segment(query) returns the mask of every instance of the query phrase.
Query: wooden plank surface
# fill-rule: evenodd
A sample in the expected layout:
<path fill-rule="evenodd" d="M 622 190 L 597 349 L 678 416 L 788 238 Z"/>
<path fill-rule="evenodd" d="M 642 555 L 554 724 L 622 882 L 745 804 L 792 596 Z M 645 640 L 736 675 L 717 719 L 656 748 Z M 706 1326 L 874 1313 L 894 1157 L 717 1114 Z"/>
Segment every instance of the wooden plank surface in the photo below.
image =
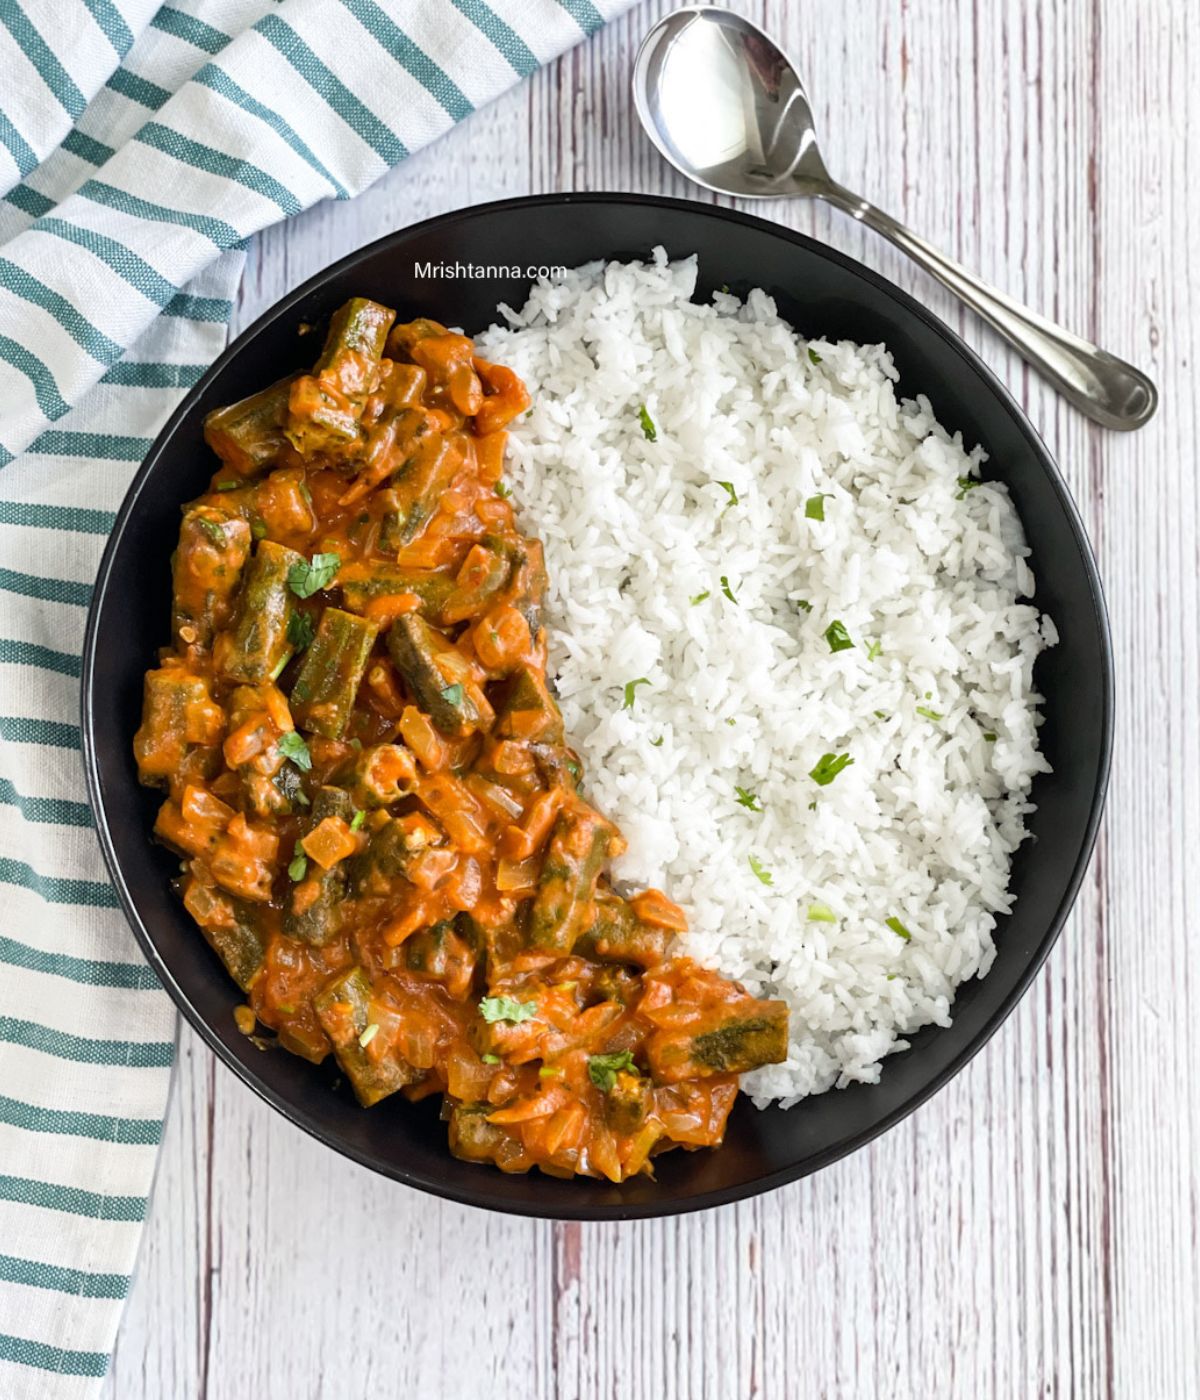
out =
<path fill-rule="evenodd" d="M 1200 837 L 1200 567 L 1196 483 L 1200 358 L 1200 266 L 1192 251 L 1200 221 L 1200 15 L 1193 0 L 1002 0 L 923 5 L 906 0 L 768 0 L 741 7 L 778 33 L 804 65 L 834 173 L 996 283 L 1154 372 L 1164 395 L 1158 419 L 1136 436 L 1105 435 L 1067 408 L 971 317 L 872 236 L 824 207 L 776 205 L 758 211 L 823 238 L 912 290 L 967 337 L 1015 390 L 1065 470 L 1102 559 L 1118 657 L 1118 739 L 1107 821 L 1077 909 L 1045 970 L 994 1042 L 937 1098 L 874 1146 L 808 1180 L 747 1204 L 676 1220 L 605 1226 L 516 1221 L 428 1199 L 350 1166 L 287 1125 L 248 1092 L 186 1030 L 151 1217 L 107 1392 L 111 1400 L 343 1400 L 396 1395 L 697 1400 L 701 1397 L 1119 1396 L 1171 1400 L 1200 1393 L 1200 1060 L 1195 855 Z M 352 204 L 324 206 L 254 242 L 237 315 L 239 327 L 328 261 L 392 229 L 445 209 L 534 190 L 613 188 L 688 194 L 639 134 L 626 90 L 632 52 L 659 5 L 649 3 L 470 121 Z"/>

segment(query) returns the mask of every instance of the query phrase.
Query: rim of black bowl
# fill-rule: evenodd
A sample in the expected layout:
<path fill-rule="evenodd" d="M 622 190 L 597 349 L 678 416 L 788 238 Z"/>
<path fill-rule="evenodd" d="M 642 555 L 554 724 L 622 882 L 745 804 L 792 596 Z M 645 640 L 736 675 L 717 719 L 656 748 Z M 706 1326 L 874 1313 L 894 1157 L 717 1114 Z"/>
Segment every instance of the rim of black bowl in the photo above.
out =
<path fill-rule="evenodd" d="M 127 490 L 100 562 L 87 621 L 81 672 L 81 732 L 86 784 L 101 849 L 123 911 L 146 958 L 179 1010 L 214 1053 L 252 1090 L 288 1120 L 336 1152 L 402 1184 L 466 1205 L 529 1217 L 595 1221 L 651 1218 L 712 1208 L 776 1189 L 820 1170 L 862 1148 L 912 1114 L 957 1075 L 990 1040 L 1021 999 L 1049 955 L 1076 900 L 1095 845 L 1108 787 L 1114 731 L 1115 678 L 1111 631 L 1097 563 L 1077 505 L 1053 457 L 1008 388 L 956 332 L 909 294 L 869 267 L 815 239 L 748 213 L 698 201 L 620 192 L 567 192 L 511 198 L 455 209 L 394 231 L 327 266 L 270 307 L 238 336 L 189 391 L 159 433 Z M 1102 737 L 1095 788 L 1084 836 L 1061 901 L 1011 991 L 980 1030 L 943 1069 L 902 1104 L 864 1130 L 796 1164 L 707 1193 L 626 1205 L 589 1203 L 584 1181 L 578 1202 L 547 1201 L 546 1206 L 489 1199 L 486 1189 L 463 1190 L 408 1170 L 345 1143 L 259 1079 L 231 1054 L 172 974 L 137 909 L 116 856 L 103 803 L 94 730 L 94 678 L 100 608 L 128 520 L 136 510 L 141 491 L 177 427 L 206 386 L 265 324 L 288 314 L 328 280 L 390 244 L 436 226 L 491 212 L 588 204 L 649 206 L 698 214 L 756 228 L 829 261 L 873 284 L 933 331 L 978 375 L 1011 415 L 1056 492 L 1074 534 L 1087 577 L 1099 637 L 1103 672 Z"/>

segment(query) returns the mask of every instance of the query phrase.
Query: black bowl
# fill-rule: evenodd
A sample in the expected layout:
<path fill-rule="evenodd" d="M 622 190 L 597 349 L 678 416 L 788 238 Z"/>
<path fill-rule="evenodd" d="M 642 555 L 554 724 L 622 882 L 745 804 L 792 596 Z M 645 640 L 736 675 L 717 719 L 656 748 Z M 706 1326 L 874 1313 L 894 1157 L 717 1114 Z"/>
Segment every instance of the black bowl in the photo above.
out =
<path fill-rule="evenodd" d="M 1047 955 L 1077 894 L 1100 820 L 1111 748 L 1113 677 L 1107 617 L 1094 559 L 1066 485 L 1040 439 L 996 378 L 949 328 L 881 276 L 809 239 L 750 216 L 691 202 L 620 195 L 583 194 L 518 199 L 444 215 L 392 235 L 342 260 L 284 299 L 236 341 L 189 394 L 155 442 L 124 501 L 101 565 L 89 619 L 83 667 L 83 741 L 89 791 L 105 856 L 121 903 L 153 968 L 197 1031 L 241 1078 L 289 1119 L 341 1153 L 398 1181 L 459 1201 L 521 1214 L 589 1219 L 655 1216 L 726 1203 L 789 1182 L 840 1158 L 899 1121 L 961 1069 L 1008 1015 Z M 130 743 L 139 720 L 143 674 L 168 635 L 169 556 L 176 540 L 180 505 L 203 490 L 214 465 L 200 433 L 204 413 L 312 360 L 315 336 L 299 334 L 301 322 L 320 324 L 345 298 L 359 293 L 398 307 L 404 319 L 424 315 L 479 332 L 494 319 L 499 302 L 521 305 L 531 282 L 514 269 L 644 257 L 659 243 L 674 257 L 699 254 L 701 297 L 726 283 L 736 292 L 765 287 L 801 334 L 889 344 L 905 391 L 927 393 L 940 420 L 988 450 L 988 469 L 1009 485 L 1027 530 L 1038 581 L 1038 603 L 1055 619 L 1063 640 L 1039 660 L 1036 679 L 1046 698 L 1042 743 L 1055 772 L 1036 781 L 1033 836 L 1014 861 L 1015 914 L 999 922 L 997 959 L 987 979 L 960 987 L 951 1029 L 926 1028 L 912 1038 L 912 1048 L 887 1060 L 881 1083 L 818 1096 L 791 1109 L 760 1112 L 739 1099 L 721 1150 L 669 1153 L 657 1162 L 657 1177 L 614 1186 L 583 1179 L 513 1176 L 453 1159 L 435 1102 L 392 1101 L 364 1112 L 332 1073 L 284 1053 L 262 1053 L 236 1031 L 231 1013 L 240 996 L 168 887 L 177 863 L 149 838 L 159 796 L 138 786 Z M 484 264 L 489 276 L 431 275 L 418 264 Z"/>

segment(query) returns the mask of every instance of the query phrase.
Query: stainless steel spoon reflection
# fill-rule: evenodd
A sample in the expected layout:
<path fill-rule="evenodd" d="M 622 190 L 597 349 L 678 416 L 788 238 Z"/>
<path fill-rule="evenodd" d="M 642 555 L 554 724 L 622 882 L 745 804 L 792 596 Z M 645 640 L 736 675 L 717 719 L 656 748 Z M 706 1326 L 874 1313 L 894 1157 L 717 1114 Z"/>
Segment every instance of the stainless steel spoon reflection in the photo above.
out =
<path fill-rule="evenodd" d="M 652 141 L 671 164 L 690 179 L 714 191 L 744 198 L 812 197 L 826 200 L 889 239 L 981 316 L 1078 409 L 1107 428 L 1127 430 L 1143 426 L 1155 412 L 1158 395 L 1153 382 L 1135 367 L 1060 327 L 983 282 L 886 214 L 831 179 L 820 152 L 808 97 L 794 65 L 769 36 L 741 16 L 716 7 L 696 6 L 676 11 L 654 26 L 643 42 L 633 67 L 633 94 L 639 117 Z"/>

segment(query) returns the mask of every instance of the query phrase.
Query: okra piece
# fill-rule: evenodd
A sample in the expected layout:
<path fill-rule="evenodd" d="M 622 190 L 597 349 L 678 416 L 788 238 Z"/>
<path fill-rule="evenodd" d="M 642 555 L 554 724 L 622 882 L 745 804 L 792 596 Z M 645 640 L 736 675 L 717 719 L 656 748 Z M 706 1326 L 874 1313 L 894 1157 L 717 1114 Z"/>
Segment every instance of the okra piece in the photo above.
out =
<path fill-rule="evenodd" d="M 353 784 L 353 792 L 358 805 L 365 809 L 387 806 L 410 793 L 415 783 L 417 772 L 414 756 L 405 746 L 393 744 L 379 744 L 363 749 L 356 763 Z"/>
<path fill-rule="evenodd" d="M 180 773 L 186 758 L 198 748 L 208 748 L 219 744 L 225 725 L 224 711 L 213 701 L 206 677 L 186 671 L 179 663 L 169 663 L 146 673 L 144 681 L 143 719 L 133 741 L 140 782 L 149 786 L 167 786 L 170 779 Z"/>
<path fill-rule="evenodd" d="M 515 567 L 514 548 L 509 542 L 495 537 L 485 537 L 477 548 L 472 550 L 469 559 L 474 575 L 464 583 L 459 583 L 443 607 L 443 620 L 447 623 L 455 623 L 479 615 L 509 582 Z"/>
<path fill-rule="evenodd" d="M 288 585 L 289 569 L 307 562 L 297 552 L 269 540 L 261 540 L 246 568 L 232 627 L 218 636 L 214 645 L 214 659 L 220 672 L 228 679 L 244 683 L 257 684 L 274 678 L 289 649 L 287 637 L 288 624 L 295 610 L 295 599 Z"/>
<path fill-rule="evenodd" d="M 345 608 L 361 614 L 374 599 L 398 597 L 405 594 L 414 594 L 420 601 L 419 612 L 428 618 L 438 620 L 446 600 L 454 591 L 456 586 L 453 577 L 445 573 L 428 570 L 407 569 L 393 564 L 353 563 L 342 567 L 338 580 Z"/>
<path fill-rule="evenodd" d="M 443 494 L 461 465 L 461 456 L 444 436 L 430 429 L 423 417 L 423 431 L 416 435 L 410 450 L 392 476 L 390 497 L 395 506 L 385 519 L 381 539 L 382 548 L 396 550 L 415 539 L 436 509 Z"/>
<path fill-rule="evenodd" d="M 371 649 L 378 634 L 378 624 L 355 614 L 332 607 L 325 607 L 314 638 L 305 655 L 303 665 L 291 691 L 291 707 L 297 725 L 328 738 L 340 738 L 348 726 L 358 689 L 366 670 Z"/>
<path fill-rule="evenodd" d="M 290 388 L 294 378 L 290 376 L 236 403 L 210 412 L 204 420 L 204 437 L 217 456 L 241 476 L 248 477 L 260 474 L 279 459 L 288 445 L 284 430 L 287 414 Z"/>
<path fill-rule="evenodd" d="M 595 813 L 581 804 L 559 816 L 551 835 L 530 917 L 529 942 L 534 947 L 569 955 L 587 924 L 598 878 L 609 848 L 614 829 Z"/>
<path fill-rule="evenodd" d="M 665 930 L 642 923 L 626 900 L 614 894 L 596 899 L 594 919 L 579 943 L 579 950 L 584 956 L 605 962 L 636 965 L 642 968 L 650 968 L 664 961 L 669 937 Z"/>
<path fill-rule="evenodd" d="M 405 967 L 410 971 L 442 983 L 452 998 L 463 999 L 470 987 L 477 960 L 476 953 L 457 932 L 453 922 L 441 921 L 410 936 L 402 946 Z"/>
<path fill-rule="evenodd" d="M 379 361 L 383 355 L 389 332 L 396 316 L 396 311 L 365 298 L 355 297 L 345 302 L 331 317 L 323 350 L 314 368 L 314 372 L 319 374 L 331 369 L 336 369 L 346 352 L 356 352 L 371 361 Z"/>
<path fill-rule="evenodd" d="M 783 1001 L 747 999 L 719 1006 L 706 1012 L 700 1025 L 693 1024 L 686 1029 L 657 1031 L 647 1043 L 646 1052 L 654 1079 L 660 1083 L 672 1083 L 687 1079 L 721 1074 L 744 1073 L 766 1064 L 778 1063 L 786 1059 L 788 1048 L 788 1008 Z"/>
<path fill-rule="evenodd" d="M 448 1122 L 449 1147 L 452 1154 L 461 1160 L 477 1163 L 494 1162 L 507 1137 L 504 1129 L 488 1122 L 488 1114 L 493 1111 L 493 1105 L 484 1104 L 455 1104 L 451 1107 Z"/>
<path fill-rule="evenodd" d="M 616 1133 L 623 1136 L 632 1136 L 640 1130 L 644 1123 L 650 1107 L 652 1087 L 649 1081 L 641 1076 L 630 1072 L 619 1072 L 616 1076 L 614 1086 L 605 1096 L 605 1116 L 609 1127 Z"/>
<path fill-rule="evenodd" d="M 249 914 L 250 910 L 244 909 L 244 916 L 232 928 L 203 928 L 202 932 L 206 940 L 220 958 L 232 978 L 243 991 L 247 991 L 265 962 L 265 943 Z"/>
<path fill-rule="evenodd" d="M 418 704 L 442 733 L 460 738 L 479 726 L 480 716 L 478 709 L 461 684 L 450 684 L 437 665 L 436 632 L 418 613 L 409 613 L 397 619 L 388 631 L 387 646 L 389 654 L 411 689 Z"/>
<path fill-rule="evenodd" d="M 431 844 L 424 827 L 407 825 L 402 819 L 393 819 L 372 832 L 366 849 L 351 860 L 350 877 L 352 891 L 356 895 L 370 897 L 385 897 L 394 892 L 397 879 L 406 879 L 415 859 Z"/>
<path fill-rule="evenodd" d="M 203 884 L 193 876 L 188 878 L 184 891 L 185 906 L 199 926 L 205 939 L 219 957 L 236 984 L 244 991 L 248 990 L 264 964 L 266 941 L 258 926 L 257 912 L 245 902 L 208 884 Z"/>
<path fill-rule="evenodd" d="M 346 861 L 340 861 L 326 871 L 316 861 L 309 861 L 304 879 L 294 884 L 288 894 L 284 917 L 284 932 L 310 945 L 323 946 L 335 937 L 341 927 L 341 906 L 346 897 L 348 878 Z M 342 788 L 327 786 L 320 789 L 312 803 L 312 815 L 305 834 L 313 830 L 329 816 L 338 816 L 350 823 L 356 809 L 351 795 Z"/>
<path fill-rule="evenodd" d="M 513 674 L 505 700 L 498 713 L 496 732 L 500 737 L 518 739 L 533 739 L 550 743 L 562 743 L 564 735 L 561 714 L 539 671 L 534 667 L 522 665 Z"/>
<path fill-rule="evenodd" d="M 214 632 L 227 624 L 251 545 L 250 527 L 245 520 L 212 506 L 194 505 L 185 510 L 177 548 L 173 558 L 173 597 L 172 630 L 176 647 L 197 643 L 208 646 Z"/>
<path fill-rule="evenodd" d="M 395 312 L 365 298 L 351 298 L 332 316 L 325 344 L 312 375 L 301 376 L 290 388 L 286 429 L 287 438 L 299 452 L 343 456 L 359 446 L 362 410 L 378 379 L 379 362 Z"/>
<path fill-rule="evenodd" d="M 313 999 L 313 1004 L 323 1028 L 333 1044 L 337 1061 L 351 1083 L 359 1103 L 368 1108 L 406 1085 L 416 1082 L 422 1076 L 392 1048 L 381 1055 L 370 1053 L 373 1036 L 369 1031 L 372 990 L 367 974 L 362 967 L 355 966 L 326 985 Z"/>

